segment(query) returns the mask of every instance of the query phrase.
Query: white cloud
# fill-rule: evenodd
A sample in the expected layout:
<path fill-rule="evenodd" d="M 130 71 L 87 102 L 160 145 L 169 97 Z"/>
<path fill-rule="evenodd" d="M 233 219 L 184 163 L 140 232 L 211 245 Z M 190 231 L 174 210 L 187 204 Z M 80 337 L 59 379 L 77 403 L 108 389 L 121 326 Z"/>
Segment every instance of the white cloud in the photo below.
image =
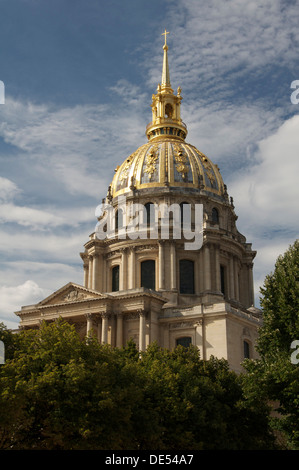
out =
<path fill-rule="evenodd" d="M 42 289 L 53 291 L 70 281 L 76 282 L 80 284 L 83 282 L 83 272 L 82 261 L 77 252 L 77 256 L 73 258 L 72 263 L 56 262 L 51 260 L 41 261 L 21 260 L 19 259 L 15 261 L 9 260 L 2 263 L 2 268 L 0 272 L 0 284 L 8 286 L 15 286 L 23 283 L 25 279 L 33 279 Z"/>
<path fill-rule="evenodd" d="M 14 182 L 6 178 L 0 176 L 0 202 L 6 202 L 11 200 L 16 196 L 14 195 L 19 194 L 20 190 Z"/>
<path fill-rule="evenodd" d="M 30 227 L 34 229 L 42 230 L 46 230 L 50 227 L 56 227 L 65 223 L 64 219 L 55 215 L 46 212 L 41 210 L 24 207 L 16 206 L 10 203 L 11 204 L 4 204 L 0 206 L 0 222 L 14 222 L 20 225 Z"/>
<path fill-rule="evenodd" d="M 298 154 L 299 144 L 299 116 L 295 116 L 285 122 L 270 136 L 259 142 L 253 165 L 245 171 L 240 171 L 234 174 L 229 186 L 230 193 L 234 198 L 235 210 L 239 218 L 237 224 L 239 229 L 253 245 L 253 249 L 257 251 L 254 270 L 255 276 L 255 285 L 256 299 L 259 295 L 259 288 L 263 283 L 266 275 L 273 271 L 277 257 L 285 252 L 292 243 L 299 237 L 299 188 L 298 184 L 299 164 Z"/>
<path fill-rule="evenodd" d="M 269 233 L 272 229 L 282 229 L 292 231 L 297 230 L 299 233 L 299 188 L 298 184 L 299 164 L 298 154 L 299 144 L 299 116 L 295 116 L 282 124 L 276 132 L 259 143 L 257 152 L 255 156 L 253 165 L 244 172 L 242 170 L 234 175 L 234 181 L 230 183 L 230 192 L 234 197 L 236 207 L 243 225 L 255 234 L 258 229 L 260 236 L 266 229 Z"/>
<path fill-rule="evenodd" d="M 43 299 L 46 295 L 50 295 L 48 291 L 40 288 L 37 283 L 31 280 L 26 280 L 23 284 L 16 286 L 7 286 L 5 285 L 0 287 L 0 295 L 1 299 L 0 312 L 0 321 L 2 321 L 10 328 L 17 328 L 18 324 L 18 317 L 12 314 L 16 311 L 20 309 L 20 306 L 26 305 L 30 305 L 38 302 Z"/>
<path fill-rule="evenodd" d="M 77 253 L 78 265 L 63 264 L 62 262 L 53 262 L 50 260 L 46 262 L 21 260 L 4 262 L 0 273 L 0 296 L 1 300 L 0 309 L 0 322 L 4 322 L 9 328 L 16 328 L 19 322 L 18 317 L 13 313 L 20 310 L 21 306 L 34 304 L 46 297 L 59 288 L 71 281 L 80 284 L 83 282 L 83 272 L 82 263 Z M 72 262 L 75 263 L 76 259 L 74 255 Z"/>
<path fill-rule="evenodd" d="M 91 207 L 54 207 L 36 208 L 16 205 L 13 201 L 14 197 L 22 192 L 15 183 L 6 178 L 0 177 L 0 222 L 5 223 L 15 223 L 22 226 L 28 227 L 33 230 L 43 231 L 52 229 L 63 225 L 71 227 L 77 227 L 83 222 L 96 223 L 95 210 Z"/>

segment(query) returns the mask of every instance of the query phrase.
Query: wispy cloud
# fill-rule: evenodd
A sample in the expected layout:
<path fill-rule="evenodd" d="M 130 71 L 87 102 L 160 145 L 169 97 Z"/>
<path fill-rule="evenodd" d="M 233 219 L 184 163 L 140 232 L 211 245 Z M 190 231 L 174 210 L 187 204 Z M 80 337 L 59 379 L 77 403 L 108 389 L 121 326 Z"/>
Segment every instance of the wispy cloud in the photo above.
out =
<path fill-rule="evenodd" d="M 80 194 L 93 197 L 99 197 L 103 187 L 107 188 L 111 174 L 119 160 L 126 157 L 134 148 L 134 141 L 144 133 L 137 110 L 137 106 L 128 107 L 126 102 L 121 101 L 117 109 L 103 105 L 95 105 L 77 106 L 54 110 L 49 107 L 24 103 L 8 98 L 3 114 L 3 122 L 0 128 L 0 135 L 5 142 L 13 146 L 21 151 L 23 160 L 25 152 L 28 162 L 28 172 L 34 170 L 38 178 L 43 178 L 51 185 L 59 180 L 70 194 Z M 110 176 L 106 170 L 110 170 Z"/>
<path fill-rule="evenodd" d="M 266 0 L 262 2 L 258 0 L 229 0 L 225 1 L 213 0 L 207 2 L 195 0 L 183 1 L 170 1 L 169 14 L 167 20 L 167 26 L 172 33 L 171 48 L 172 77 L 176 83 L 181 84 L 188 92 L 194 89 L 198 92 L 200 88 L 205 92 L 215 86 L 218 94 L 225 92 L 231 95 L 236 91 L 230 87 L 228 81 L 247 78 L 248 74 L 256 74 L 260 76 L 271 67 L 284 67 L 292 68 L 298 56 L 299 33 L 298 29 L 299 5 L 297 1 Z M 150 67 L 150 80 L 153 81 L 155 69 Z M 244 97 L 255 90 L 249 89 L 243 89 Z M 244 83 L 240 82 L 240 91 Z"/>

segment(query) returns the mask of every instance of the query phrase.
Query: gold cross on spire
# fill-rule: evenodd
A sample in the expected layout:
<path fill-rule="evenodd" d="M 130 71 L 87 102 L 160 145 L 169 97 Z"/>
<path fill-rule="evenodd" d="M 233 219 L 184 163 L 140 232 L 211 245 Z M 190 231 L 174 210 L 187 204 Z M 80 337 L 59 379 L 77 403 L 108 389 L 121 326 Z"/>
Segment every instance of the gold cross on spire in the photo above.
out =
<path fill-rule="evenodd" d="M 167 44 L 166 39 L 166 35 L 170 33 L 166 31 L 168 30 L 165 29 L 165 32 L 160 35 L 164 35 L 165 37 L 165 46 Z"/>

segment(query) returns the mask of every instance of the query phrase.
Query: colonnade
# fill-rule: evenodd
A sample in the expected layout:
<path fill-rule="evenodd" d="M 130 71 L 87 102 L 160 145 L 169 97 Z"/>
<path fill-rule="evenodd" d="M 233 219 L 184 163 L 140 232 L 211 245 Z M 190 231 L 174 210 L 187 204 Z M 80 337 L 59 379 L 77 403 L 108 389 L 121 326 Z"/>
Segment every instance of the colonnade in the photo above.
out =
<path fill-rule="evenodd" d="M 100 344 L 110 344 L 119 348 L 124 347 L 124 324 L 126 313 L 109 314 L 109 313 L 94 314 L 86 314 L 86 334 L 87 338 L 91 334 L 95 334 Z M 139 319 L 139 350 L 144 351 L 147 345 L 146 336 L 146 312 L 141 310 L 136 313 L 136 315 Z M 116 331 L 109 333 L 109 328 L 115 328 L 116 323 Z M 111 318 L 115 321 L 110 322 Z"/>

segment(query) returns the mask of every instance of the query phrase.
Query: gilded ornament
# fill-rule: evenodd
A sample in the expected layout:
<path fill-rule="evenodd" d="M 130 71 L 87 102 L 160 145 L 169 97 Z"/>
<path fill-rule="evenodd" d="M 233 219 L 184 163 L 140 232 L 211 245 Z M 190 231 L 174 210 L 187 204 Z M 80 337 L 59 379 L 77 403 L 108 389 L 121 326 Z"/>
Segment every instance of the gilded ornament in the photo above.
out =
<path fill-rule="evenodd" d="M 122 169 L 122 171 L 119 178 L 121 182 L 127 179 L 130 167 L 135 154 L 137 153 L 135 151 L 126 161 Z"/>
<path fill-rule="evenodd" d="M 215 178 L 214 174 L 212 170 L 212 167 L 206 156 L 203 155 L 202 158 L 202 162 L 205 169 L 206 170 L 206 174 L 208 178 L 212 185 L 215 183 Z"/>
<path fill-rule="evenodd" d="M 154 172 L 157 170 L 156 166 L 159 155 L 159 150 L 158 145 L 154 145 L 146 156 L 144 173 L 147 173 L 150 180 Z"/>
<path fill-rule="evenodd" d="M 176 169 L 181 175 L 184 180 L 189 171 L 188 158 L 186 154 L 182 148 L 179 144 L 174 144 L 175 155 L 174 153 L 176 164 Z"/>

